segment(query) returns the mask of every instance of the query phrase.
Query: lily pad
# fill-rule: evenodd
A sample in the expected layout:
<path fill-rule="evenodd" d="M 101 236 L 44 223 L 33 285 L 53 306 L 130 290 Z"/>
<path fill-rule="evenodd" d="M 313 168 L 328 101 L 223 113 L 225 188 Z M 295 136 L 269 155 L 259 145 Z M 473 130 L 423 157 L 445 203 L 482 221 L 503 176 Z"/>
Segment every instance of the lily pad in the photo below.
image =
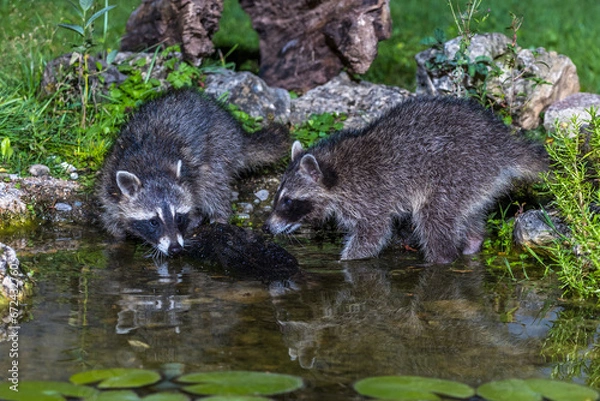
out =
<path fill-rule="evenodd" d="M 481 385 L 477 390 L 478 395 L 490 401 L 542 401 L 542 395 L 529 387 L 525 380 L 515 379 L 510 379 L 506 380 L 492 382 Z"/>
<path fill-rule="evenodd" d="M 18 392 L 11 389 L 12 383 L 2 383 L 0 386 L 0 399 L 8 401 L 63 401 L 68 397 L 78 398 L 91 397 L 99 392 L 92 388 L 64 382 L 42 381 L 23 381 L 18 384 Z"/>
<path fill-rule="evenodd" d="M 473 396 L 475 393 L 474 389 L 469 386 L 462 383 L 439 379 L 414 376 L 381 376 L 364 379 L 359 381 L 354 385 L 355 390 L 362 395 L 383 399 L 409 401 L 415 400 L 436 401 L 440 399 L 437 395 L 459 398 L 467 398 Z"/>
<path fill-rule="evenodd" d="M 184 390 L 193 394 L 202 395 L 272 395 L 290 392 L 302 387 L 303 383 L 301 378 L 289 375 L 244 371 L 229 371 L 223 372 L 190 373 L 181 377 L 177 381 L 184 383 L 198 383 L 193 385 L 184 387 Z"/>
<path fill-rule="evenodd" d="M 544 379 L 530 379 L 524 380 L 513 379 L 488 383 L 481 386 L 477 389 L 477 394 L 485 398 L 490 401 L 536 401 L 544 398 L 553 401 L 594 401 L 598 399 L 599 395 L 595 390 L 576 384 Z"/>
<path fill-rule="evenodd" d="M 529 387 L 543 395 L 546 398 L 552 401 L 596 401 L 599 397 L 598 392 L 590 388 L 581 385 L 552 380 L 538 379 L 528 379 L 526 381 Z"/>
<path fill-rule="evenodd" d="M 224 395 L 226 396 L 212 396 L 206 397 L 201 399 L 201 401 L 271 401 L 272 399 L 259 396 L 250 396 L 228 395 L 230 396 Z"/>
<path fill-rule="evenodd" d="M 153 384 L 161 379 L 161 375 L 154 371 L 139 369 L 113 368 L 115 369 L 104 369 L 81 372 L 71 376 L 70 381 L 76 384 L 89 384 L 99 382 L 98 387 L 103 389 L 118 388 L 138 388 Z"/>

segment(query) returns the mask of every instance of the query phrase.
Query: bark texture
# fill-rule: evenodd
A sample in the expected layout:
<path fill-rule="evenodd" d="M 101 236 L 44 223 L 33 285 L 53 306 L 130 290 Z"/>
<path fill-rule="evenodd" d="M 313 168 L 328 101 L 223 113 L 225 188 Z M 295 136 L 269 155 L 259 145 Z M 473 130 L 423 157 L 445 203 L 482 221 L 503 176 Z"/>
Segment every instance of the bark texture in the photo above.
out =
<path fill-rule="evenodd" d="M 140 51 L 157 44 L 173 45 L 180 44 L 185 59 L 197 65 L 201 62 L 202 58 L 211 54 L 214 50 L 211 38 L 218 29 L 219 20 L 223 9 L 223 0 L 143 0 L 141 5 L 131 14 L 126 26 L 126 33 L 121 42 L 121 51 Z"/>
<path fill-rule="evenodd" d="M 325 83 L 337 75 L 345 67 L 352 73 L 362 73 L 366 72 L 377 54 L 377 41 L 389 38 L 391 31 L 391 21 L 389 9 L 389 0 L 240 0 L 240 5 L 251 16 L 253 26 L 260 36 L 260 74 L 268 85 L 303 92 Z"/>

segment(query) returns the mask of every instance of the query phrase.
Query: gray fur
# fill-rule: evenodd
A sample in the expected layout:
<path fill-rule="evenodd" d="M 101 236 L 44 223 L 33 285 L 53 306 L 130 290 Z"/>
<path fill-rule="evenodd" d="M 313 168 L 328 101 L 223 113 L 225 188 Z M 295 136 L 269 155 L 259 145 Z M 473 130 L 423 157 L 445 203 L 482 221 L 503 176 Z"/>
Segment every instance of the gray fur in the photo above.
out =
<path fill-rule="evenodd" d="M 110 152 L 100 173 L 97 193 L 104 210 L 100 218 L 107 231 L 120 239 L 128 233 L 141 237 L 164 253 L 179 251 L 183 247 L 184 227 L 193 228 L 204 218 L 226 224 L 231 212 L 230 197 L 230 181 L 241 171 L 276 161 L 288 151 L 288 132 L 283 126 L 274 125 L 253 134 L 246 134 L 234 118 L 216 101 L 193 90 L 185 90 L 170 93 L 149 102 L 140 107 L 123 127 Z M 151 238 L 147 235 L 143 235 L 134 223 L 154 215 L 161 222 L 162 238 Z M 174 221 L 183 214 L 187 217 L 186 224 L 178 224 Z"/>
<path fill-rule="evenodd" d="M 285 174 L 275 199 L 273 211 L 265 224 L 265 229 L 275 234 L 292 232 L 303 222 L 319 222 L 334 215 L 339 227 L 347 232 L 346 243 L 341 255 L 341 259 L 358 259 L 376 256 L 392 237 L 393 220 L 411 221 L 426 261 L 444 263 L 452 261 L 462 253 L 467 254 L 477 252 L 483 240 L 486 213 L 496 200 L 510 191 L 515 180 L 532 182 L 546 169 L 546 156 L 542 145 L 531 143 L 510 133 L 509 129 L 489 111 L 474 102 L 460 99 L 419 97 L 405 101 L 391 110 L 381 118 L 362 130 L 338 132 L 305 151 L 297 142 L 292 147 L 292 160 Z"/>

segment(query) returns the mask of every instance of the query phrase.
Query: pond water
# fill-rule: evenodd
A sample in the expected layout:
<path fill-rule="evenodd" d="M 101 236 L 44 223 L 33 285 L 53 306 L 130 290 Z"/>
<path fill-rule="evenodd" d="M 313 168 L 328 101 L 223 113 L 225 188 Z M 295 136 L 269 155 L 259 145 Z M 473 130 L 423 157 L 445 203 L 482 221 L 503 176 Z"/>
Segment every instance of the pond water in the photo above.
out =
<path fill-rule="evenodd" d="M 598 322 L 595 308 L 560 303 L 560 293 L 549 279 L 521 280 L 485 266 L 482 256 L 448 266 L 424 266 L 417 254 L 392 248 L 376 259 L 343 263 L 337 261 L 340 245 L 334 242 L 319 243 L 297 240 L 285 245 L 298 259 L 305 274 L 283 282 L 239 281 L 200 261 L 180 258 L 157 261 L 147 258 L 132 245 L 116 248 L 105 241 L 106 235 L 91 228 L 49 226 L 32 233 L 0 237 L 0 241 L 15 248 L 25 269 L 34 271 L 35 294 L 28 300 L 19 332 L 19 367 L 21 380 L 67 380 L 74 373 L 88 369 L 127 367 L 158 369 L 166 363 L 181 363 L 186 371 L 245 370 L 285 373 L 302 377 L 307 385 L 290 399 L 331 400 L 361 399 L 351 387 L 357 379 L 379 375 L 416 375 L 449 379 L 475 386 L 489 381 L 510 378 L 552 377 L 591 384 L 596 380 L 587 373 L 593 368 Z M 0 378 L 5 382 L 9 363 L 9 343 L 0 343 Z"/>

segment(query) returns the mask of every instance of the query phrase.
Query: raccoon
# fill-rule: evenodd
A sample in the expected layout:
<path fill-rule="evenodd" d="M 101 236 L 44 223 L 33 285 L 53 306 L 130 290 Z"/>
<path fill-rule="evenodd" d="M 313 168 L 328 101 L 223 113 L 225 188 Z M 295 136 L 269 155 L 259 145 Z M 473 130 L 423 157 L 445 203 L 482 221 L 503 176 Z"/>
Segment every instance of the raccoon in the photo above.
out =
<path fill-rule="evenodd" d="M 130 234 L 141 238 L 165 255 L 180 253 L 183 249 L 187 230 L 197 225 L 205 218 L 215 222 L 226 223 L 231 213 L 230 196 L 230 181 L 240 172 L 257 166 L 274 162 L 287 153 L 290 141 L 287 129 L 283 126 L 275 124 L 253 134 L 247 134 L 229 112 L 218 102 L 194 90 L 189 89 L 169 93 L 146 103 L 133 113 L 121 130 L 100 172 L 97 194 L 102 207 L 101 222 L 109 234 L 121 239 Z"/>
<path fill-rule="evenodd" d="M 363 129 L 340 131 L 304 151 L 298 141 L 292 145 L 291 160 L 276 194 L 272 213 L 265 222 L 264 230 L 274 234 L 289 233 L 295 230 L 304 222 L 319 222 L 333 215 L 339 227 L 348 233 L 340 259 L 345 260 L 375 257 L 392 237 L 394 221 L 411 221 L 414 227 L 414 233 L 426 260 L 435 263 L 450 263 L 461 254 L 477 253 L 483 240 L 486 213 L 498 198 L 510 191 L 515 180 L 532 182 L 546 169 L 547 159 L 543 146 L 512 135 L 509 129 L 490 112 L 471 100 L 443 97 L 416 97 L 403 102 Z"/>

